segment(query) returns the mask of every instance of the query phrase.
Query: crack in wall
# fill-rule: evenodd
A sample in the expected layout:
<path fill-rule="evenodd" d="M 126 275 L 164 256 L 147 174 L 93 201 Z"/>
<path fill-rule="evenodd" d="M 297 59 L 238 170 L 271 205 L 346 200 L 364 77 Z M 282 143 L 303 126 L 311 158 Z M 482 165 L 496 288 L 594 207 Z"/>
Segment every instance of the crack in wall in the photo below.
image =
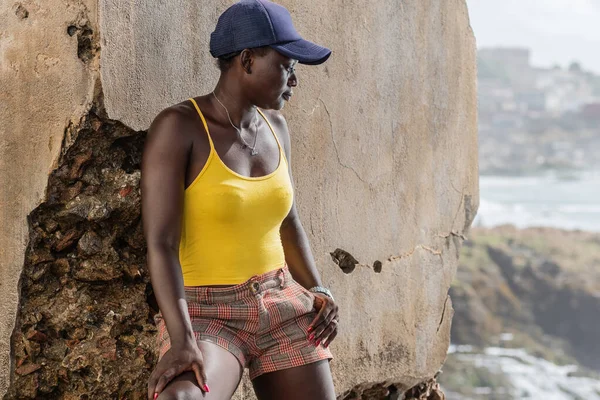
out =
<path fill-rule="evenodd" d="M 327 107 L 326 103 L 320 98 L 316 100 L 321 103 L 328 117 L 328 121 L 330 126 L 330 130 L 329 130 L 331 137 L 332 142 L 334 146 L 335 151 L 338 162 L 341 166 L 352 171 L 360 181 L 370 186 L 371 188 L 371 183 L 362 178 L 358 172 L 351 166 L 344 164 L 341 160 L 338 147 L 334 137 L 332 120 L 330 112 Z M 314 108 L 313 111 L 314 113 Z"/>
<path fill-rule="evenodd" d="M 446 298 L 444 302 L 441 316 L 436 332 L 439 332 L 441 326 L 444 320 L 444 318 L 446 310 L 447 303 L 450 298 L 451 297 L 447 294 Z"/>
<path fill-rule="evenodd" d="M 439 256 L 443 255 L 442 251 L 434 249 L 428 246 L 424 245 L 415 245 L 411 250 L 401 254 L 395 256 L 391 256 L 386 260 L 389 262 L 393 262 L 404 258 L 411 257 L 414 253 L 416 251 L 420 249 L 422 249 L 429 252 L 434 255 Z"/>
<path fill-rule="evenodd" d="M 343 249 L 337 248 L 335 251 L 330 253 L 332 259 L 340 268 L 344 273 L 349 274 L 353 272 L 356 267 L 360 267 L 372 269 L 377 273 L 381 273 L 383 265 L 381 261 L 377 260 L 373 263 L 373 267 L 367 264 L 362 264 L 358 261 L 349 253 Z"/>
<path fill-rule="evenodd" d="M 330 255 L 335 264 L 339 266 L 345 274 L 349 274 L 353 272 L 356 267 L 360 267 L 372 269 L 378 273 L 382 271 L 384 264 L 380 260 L 376 260 L 371 267 L 371 265 L 359 262 L 355 257 L 343 249 L 337 248 Z M 418 250 L 424 250 L 436 256 L 440 257 L 442 264 L 442 268 L 444 267 L 443 252 L 429 246 L 420 244 L 415 246 L 410 250 L 404 253 L 397 255 L 389 256 L 385 262 L 387 264 L 406 258 L 410 257 Z M 437 235 L 443 238 L 454 237 L 466 239 L 463 235 L 452 232 L 447 235 Z"/>

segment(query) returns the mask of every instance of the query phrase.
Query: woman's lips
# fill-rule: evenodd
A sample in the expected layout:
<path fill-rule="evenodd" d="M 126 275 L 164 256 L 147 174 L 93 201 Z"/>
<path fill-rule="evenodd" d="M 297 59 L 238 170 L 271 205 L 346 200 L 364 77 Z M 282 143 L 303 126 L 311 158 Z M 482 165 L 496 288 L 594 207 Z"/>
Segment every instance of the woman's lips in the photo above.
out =
<path fill-rule="evenodd" d="M 282 97 L 287 101 L 289 101 L 290 97 L 291 98 L 293 94 L 289 92 L 287 92 L 282 95 Z"/>

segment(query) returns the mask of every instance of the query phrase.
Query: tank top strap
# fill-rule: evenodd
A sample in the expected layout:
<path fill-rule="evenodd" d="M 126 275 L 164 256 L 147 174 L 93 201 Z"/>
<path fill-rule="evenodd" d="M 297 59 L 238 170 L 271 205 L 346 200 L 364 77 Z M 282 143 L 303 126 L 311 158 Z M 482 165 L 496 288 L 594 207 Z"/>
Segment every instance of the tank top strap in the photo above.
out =
<path fill-rule="evenodd" d="M 257 110 L 261 115 L 268 125 L 272 133 L 276 140 L 279 147 L 281 153 L 285 154 L 285 153 L 273 128 L 269 121 L 264 114 L 258 107 Z"/>
<path fill-rule="evenodd" d="M 207 135 L 211 149 L 211 150 L 215 151 L 213 142 L 209 132 L 208 126 L 206 120 L 201 111 L 195 99 L 192 98 L 188 99 L 192 102 L 198 113 L 201 119 Z"/>

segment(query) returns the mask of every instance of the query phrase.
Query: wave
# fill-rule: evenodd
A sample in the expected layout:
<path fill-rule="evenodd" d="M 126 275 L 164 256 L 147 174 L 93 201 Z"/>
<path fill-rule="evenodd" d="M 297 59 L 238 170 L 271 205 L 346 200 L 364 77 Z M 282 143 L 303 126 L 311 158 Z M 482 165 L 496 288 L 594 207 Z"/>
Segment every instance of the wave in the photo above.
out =
<path fill-rule="evenodd" d="M 588 174 L 581 174 L 582 179 L 575 181 L 560 181 L 550 176 L 534 177 L 480 177 L 480 205 L 473 225 L 490 227 L 506 224 L 512 224 L 518 227 L 545 226 L 566 229 L 579 229 L 591 231 L 600 231 L 600 175 L 590 171 Z"/>
<path fill-rule="evenodd" d="M 502 374 L 507 377 L 513 387 L 509 389 L 513 398 L 539 400 L 572 400 L 577 399 L 600 400 L 600 380 L 578 375 L 579 367 L 575 365 L 569 365 L 559 366 L 549 361 L 530 355 L 525 349 L 514 349 L 495 347 L 488 347 L 482 352 L 477 352 L 470 346 L 461 346 L 451 345 L 448 352 L 449 356 L 456 357 L 460 360 L 486 369 L 492 372 Z M 490 387 L 487 392 L 492 393 L 499 389 Z"/>

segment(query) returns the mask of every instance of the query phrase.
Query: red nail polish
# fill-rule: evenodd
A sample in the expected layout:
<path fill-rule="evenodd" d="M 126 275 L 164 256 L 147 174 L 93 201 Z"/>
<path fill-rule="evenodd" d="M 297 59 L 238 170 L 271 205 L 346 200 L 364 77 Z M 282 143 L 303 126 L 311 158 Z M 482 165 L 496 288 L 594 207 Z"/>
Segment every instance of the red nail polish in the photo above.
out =
<path fill-rule="evenodd" d="M 207 384 L 204 384 L 204 391 L 206 392 L 210 392 L 210 390 Z"/>
<path fill-rule="evenodd" d="M 156 400 L 158 396 L 158 393 L 154 393 L 154 400 Z"/>
<path fill-rule="evenodd" d="M 309 334 L 309 339 L 311 342 L 314 337 L 314 333 L 313 332 L 310 336 Z"/>
<path fill-rule="evenodd" d="M 318 346 L 320 344 L 321 340 L 318 340 L 315 345 L 316 346 Z"/>
<path fill-rule="evenodd" d="M 308 326 L 310 327 L 306 330 L 309 332 L 314 328 L 312 326 Z"/>

